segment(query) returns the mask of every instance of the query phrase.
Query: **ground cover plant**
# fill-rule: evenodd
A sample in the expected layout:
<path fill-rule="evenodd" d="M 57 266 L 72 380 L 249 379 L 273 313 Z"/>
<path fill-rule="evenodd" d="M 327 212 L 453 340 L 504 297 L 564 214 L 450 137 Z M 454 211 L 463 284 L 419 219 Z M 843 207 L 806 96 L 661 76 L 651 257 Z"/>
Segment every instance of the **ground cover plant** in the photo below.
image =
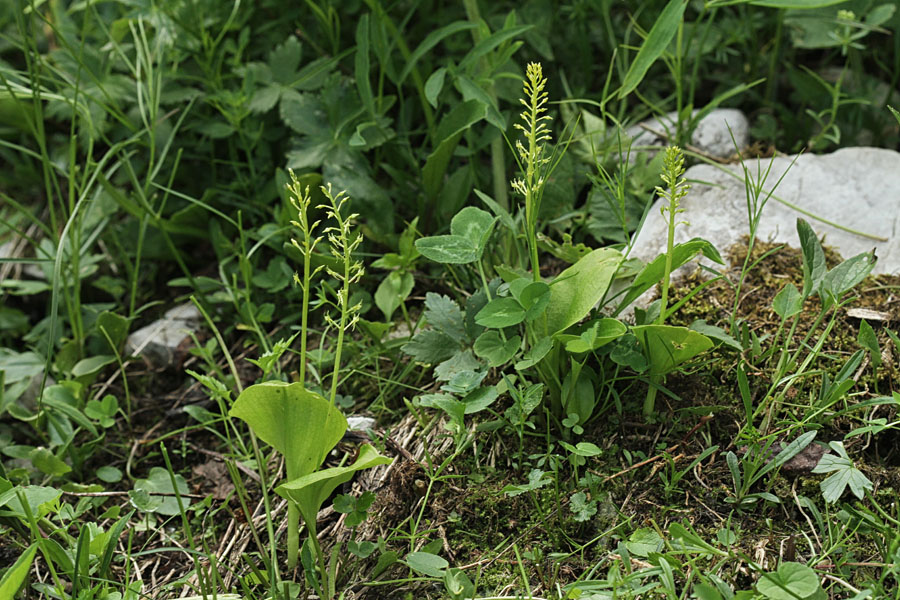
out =
<path fill-rule="evenodd" d="M 768 157 L 860 145 L 899 148 L 900 10 L 879 0 L 594 2 L 278 1 L 47 2 L 11 0 L 0 9 L 0 598 L 108 599 L 171 598 L 581 598 L 764 599 L 895 598 L 900 594 L 898 414 L 899 278 L 873 275 L 874 252 L 843 258 L 821 241 L 814 215 L 784 225 L 798 231 L 800 248 L 774 245 L 754 237 L 779 181 L 768 180 Z M 738 107 L 750 115 L 753 146 L 733 149 L 747 188 L 748 236 L 725 249 L 698 238 L 675 243 L 689 164 L 718 161 L 690 143 L 699 121 L 717 107 Z M 161 333 L 173 306 L 197 318 L 184 342 L 160 357 L 128 340 L 147 324 Z M 645 264 L 631 256 L 635 235 L 658 197 L 668 226 L 666 251 Z M 629 125 L 674 111 L 666 149 L 631 143 Z M 701 255 L 713 266 L 678 279 L 672 274 Z M 634 304 L 655 290 L 657 301 Z"/>

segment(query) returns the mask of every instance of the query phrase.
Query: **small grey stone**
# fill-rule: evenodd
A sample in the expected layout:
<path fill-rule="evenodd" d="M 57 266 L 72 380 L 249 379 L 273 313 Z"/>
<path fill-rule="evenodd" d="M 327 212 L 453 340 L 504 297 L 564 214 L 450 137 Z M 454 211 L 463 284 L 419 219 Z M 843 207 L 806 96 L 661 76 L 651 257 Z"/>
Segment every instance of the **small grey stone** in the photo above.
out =
<path fill-rule="evenodd" d="M 376 422 L 374 418 L 363 416 L 353 415 L 347 417 L 348 430 L 365 432 L 375 427 Z"/>
<path fill-rule="evenodd" d="M 199 327 L 196 322 L 178 319 L 167 319 L 163 318 L 130 334 L 126 343 L 126 354 L 142 356 L 152 364 L 159 367 L 165 367 L 174 365 L 178 352 L 179 346 Z"/>
<path fill-rule="evenodd" d="M 199 322 L 202 316 L 198 308 L 192 303 L 186 303 L 168 310 L 164 315 L 164 319 L 192 322 Z"/>

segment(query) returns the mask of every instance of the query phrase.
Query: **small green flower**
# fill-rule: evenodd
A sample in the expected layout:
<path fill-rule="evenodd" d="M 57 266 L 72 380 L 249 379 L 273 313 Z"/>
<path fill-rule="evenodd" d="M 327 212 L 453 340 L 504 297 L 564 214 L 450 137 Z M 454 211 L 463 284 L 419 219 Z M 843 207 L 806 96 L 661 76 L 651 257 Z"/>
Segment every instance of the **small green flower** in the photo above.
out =
<path fill-rule="evenodd" d="M 548 123 L 552 118 L 546 114 L 547 93 L 544 91 L 547 81 L 543 75 L 540 63 L 528 63 L 523 86 L 523 97 L 519 102 L 526 108 L 520 113 L 521 123 L 517 123 L 513 126 L 524 134 L 524 140 L 517 140 L 515 145 L 523 177 L 511 181 L 512 188 L 524 197 L 525 207 L 526 234 L 530 251 L 533 272 L 535 281 L 540 280 L 536 240 L 537 220 L 545 178 L 545 168 L 550 162 L 550 158 L 545 155 L 545 143 L 551 140 L 551 133 Z"/>

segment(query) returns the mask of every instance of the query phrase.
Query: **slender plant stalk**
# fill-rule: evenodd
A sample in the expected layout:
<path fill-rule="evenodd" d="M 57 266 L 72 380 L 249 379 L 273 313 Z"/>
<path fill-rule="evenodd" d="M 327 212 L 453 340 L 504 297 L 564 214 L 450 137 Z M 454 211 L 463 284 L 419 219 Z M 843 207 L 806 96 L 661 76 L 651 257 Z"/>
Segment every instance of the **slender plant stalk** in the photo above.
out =
<path fill-rule="evenodd" d="M 661 213 L 667 224 L 667 235 L 666 258 L 662 286 L 660 308 L 657 324 L 664 325 L 672 265 L 672 254 L 674 246 L 674 237 L 675 227 L 680 223 L 676 221 L 676 215 L 684 211 L 679 207 L 681 198 L 685 196 L 690 188 L 682 177 L 684 173 L 684 154 L 678 146 L 671 146 L 666 149 L 663 171 L 661 178 L 667 185 L 666 190 L 657 185 L 656 192 L 667 201 L 661 208 Z"/>
<path fill-rule="evenodd" d="M 664 157 L 661 178 L 666 185 L 665 189 L 657 185 L 656 190 L 660 197 L 667 201 L 661 206 L 661 213 L 668 225 L 665 266 L 661 286 L 661 294 L 659 312 L 656 324 L 663 325 L 666 316 L 672 266 L 672 256 L 674 245 L 674 236 L 675 228 L 679 223 L 676 219 L 678 214 L 684 211 L 679 207 L 681 198 L 685 196 L 690 188 L 683 178 L 684 170 L 684 154 L 678 146 L 669 146 L 666 150 Z M 655 376 L 650 378 L 650 384 L 643 408 L 643 412 L 645 419 L 650 417 L 654 412 L 656 396 L 661 377 Z"/>
<path fill-rule="evenodd" d="M 293 279 L 302 289 L 301 310 L 300 356 L 299 379 L 305 389 L 306 383 L 308 321 L 311 281 L 321 267 L 313 269 L 311 265 L 311 257 L 321 237 L 315 237 L 315 231 L 320 221 L 309 222 L 309 208 L 311 200 L 308 186 L 304 187 L 299 182 L 294 173 L 290 171 L 291 183 L 287 186 L 290 193 L 292 204 L 297 211 L 297 220 L 290 222 L 301 232 L 301 240 L 291 239 L 291 244 L 303 254 L 303 272 L 302 279 L 296 272 Z M 300 514 L 298 506 L 294 503 L 288 503 L 287 554 L 287 564 L 290 569 L 294 569 L 298 563 Z M 297 474 L 287 473 L 289 480 Z"/>

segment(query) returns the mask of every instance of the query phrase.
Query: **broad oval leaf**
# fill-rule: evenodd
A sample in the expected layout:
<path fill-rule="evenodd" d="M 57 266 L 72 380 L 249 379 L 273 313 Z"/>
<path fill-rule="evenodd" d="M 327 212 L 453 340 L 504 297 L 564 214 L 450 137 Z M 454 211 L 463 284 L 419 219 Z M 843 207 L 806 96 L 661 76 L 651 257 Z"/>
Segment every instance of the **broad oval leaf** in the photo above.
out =
<path fill-rule="evenodd" d="M 704 335 L 684 327 L 661 325 L 644 325 L 631 328 L 640 343 L 649 359 L 651 376 L 669 373 L 681 364 L 713 346 L 712 341 Z"/>
<path fill-rule="evenodd" d="M 104 367 L 115 362 L 116 358 L 112 355 L 97 355 L 78 361 L 72 368 L 71 374 L 75 377 L 80 377 L 93 374 L 97 372 Z"/>
<path fill-rule="evenodd" d="M 645 292 L 662 280 L 665 271 L 666 255 L 661 254 L 643 267 L 634 279 L 625 295 L 621 301 L 616 311 L 616 315 L 624 309 Z M 671 270 L 673 271 L 685 264 L 700 253 L 710 260 L 719 264 L 723 264 L 721 257 L 715 247 L 709 242 L 701 238 L 694 238 L 688 241 L 674 246 L 672 252 Z"/>
<path fill-rule="evenodd" d="M 603 248 L 592 251 L 557 276 L 551 286 L 550 302 L 545 314 L 547 321 L 547 333 L 551 335 L 562 331 L 584 318 L 604 296 L 615 273 L 622 259 L 621 254 L 615 249 Z"/>
<path fill-rule="evenodd" d="M 802 265 L 804 281 L 802 294 L 804 298 L 817 291 L 821 281 L 826 272 L 826 266 L 824 252 L 816 234 L 809 224 L 803 218 L 797 218 L 796 227 L 800 241 L 803 260 Z"/>
<path fill-rule="evenodd" d="M 447 560 L 434 554 L 423 552 L 411 552 L 405 558 L 406 564 L 414 571 L 419 574 L 434 577 L 443 577 L 449 564 Z"/>
<path fill-rule="evenodd" d="M 468 415 L 479 412 L 487 408 L 497 400 L 499 394 L 495 386 L 482 386 L 469 393 L 463 400 L 465 407 L 464 413 Z"/>
<path fill-rule="evenodd" d="M 244 420 L 253 430 L 256 435 L 284 455 L 288 480 L 311 473 L 321 465 L 326 456 L 342 437 L 347 428 L 346 418 L 330 401 L 315 393 L 305 389 L 302 383 L 266 382 L 250 386 L 241 393 L 228 414 Z"/>
<path fill-rule="evenodd" d="M 275 491 L 281 496 L 294 502 L 298 507 L 306 525 L 314 533 L 317 513 L 324 502 L 338 486 L 350 480 L 357 471 L 392 462 L 390 458 L 380 455 L 374 447 L 368 444 L 363 444 L 359 449 L 357 459 L 350 465 L 342 467 L 335 467 L 309 473 L 278 486 Z"/>
<path fill-rule="evenodd" d="M 526 320 L 530 322 L 543 314 L 550 302 L 551 297 L 550 290 L 550 286 L 540 280 L 539 282 L 532 282 L 523 288 L 520 295 L 517 299 L 526 311 Z"/>
<path fill-rule="evenodd" d="M 626 333 L 627 328 L 619 319 L 603 318 L 592 322 L 588 328 L 579 335 L 558 335 L 557 339 L 566 344 L 566 350 L 571 353 L 581 353 L 595 350 L 620 337 Z"/>
<path fill-rule="evenodd" d="M 37 543 L 31 545 L 23 552 L 12 566 L 7 569 L 0 581 L 0 598 L 14 598 L 20 587 L 21 587 L 30 571 L 33 559 L 37 549 Z"/>
<path fill-rule="evenodd" d="M 846 0 L 750 0 L 749 4 L 757 6 L 782 9 L 812 9 L 826 7 L 846 2 Z"/>
<path fill-rule="evenodd" d="M 423 185 L 426 195 L 431 199 L 436 199 L 441 191 L 448 166 L 455 150 L 464 132 L 477 122 L 484 118 L 486 114 L 486 108 L 476 101 L 472 100 L 456 105 L 442 120 L 438 127 L 436 139 L 441 140 L 433 151 L 428 157 L 422 171 Z"/>
<path fill-rule="evenodd" d="M 833 302 L 837 302 L 843 295 L 861 282 L 873 269 L 876 261 L 874 251 L 870 251 L 855 256 L 842 262 L 823 276 L 820 288 L 820 293 Z"/>
<path fill-rule="evenodd" d="M 553 340 L 549 337 L 542 337 L 535 342 L 524 355 L 523 360 L 518 361 L 515 365 L 515 370 L 522 370 L 530 368 L 538 363 L 549 353 L 553 346 Z"/>

